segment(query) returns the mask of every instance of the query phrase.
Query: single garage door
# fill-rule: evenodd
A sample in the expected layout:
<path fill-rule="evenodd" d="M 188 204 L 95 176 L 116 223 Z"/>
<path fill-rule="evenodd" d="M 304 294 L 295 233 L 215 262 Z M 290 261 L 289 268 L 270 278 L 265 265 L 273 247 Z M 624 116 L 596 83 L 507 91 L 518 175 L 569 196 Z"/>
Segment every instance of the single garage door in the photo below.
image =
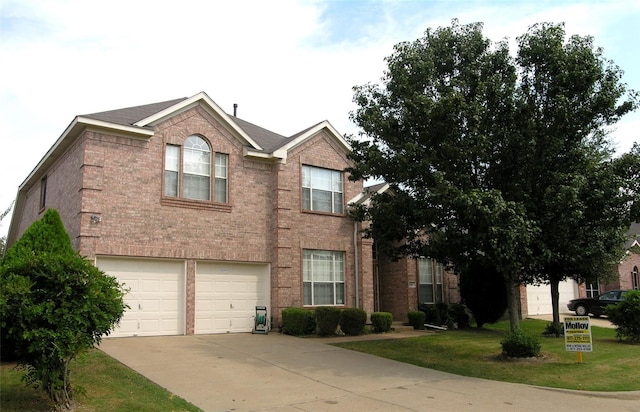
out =
<path fill-rule="evenodd" d="M 120 283 L 124 283 L 129 290 L 124 299 L 128 306 L 118 328 L 113 331 L 109 336 L 116 337 L 139 336 L 180 335 L 185 334 L 185 261 L 98 257 L 96 265 L 106 273 L 117 278 Z"/>
<path fill-rule="evenodd" d="M 265 264 L 258 264 L 198 262 L 196 268 L 195 334 L 249 332 L 254 328 L 255 306 L 263 306 L 269 307 L 269 266 Z"/>
<path fill-rule="evenodd" d="M 549 285 L 543 285 L 535 286 L 529 285 L 526 287 L 527 293 L 528 315 L 543 315 L 552 314 L 553 310 L 551 302 L 551 293 Z M 578 291 L 578 286 L 576 282 L 572 280 L 568 280 L 559 283 L 559 313 L 564 313 L 568 312 L 567 305 L 568 301 L 577 297 Z"/>

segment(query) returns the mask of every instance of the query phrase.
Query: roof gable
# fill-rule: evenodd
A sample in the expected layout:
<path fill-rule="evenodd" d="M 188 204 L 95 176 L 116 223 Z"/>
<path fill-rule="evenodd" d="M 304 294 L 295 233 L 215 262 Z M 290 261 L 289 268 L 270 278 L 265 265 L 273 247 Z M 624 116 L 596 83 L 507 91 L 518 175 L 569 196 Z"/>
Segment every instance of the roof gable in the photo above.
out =
<path fill-rule="evenodd" d="M 262 150 L 262 147 L 251 137 L 226 113 L 203 91 L 191 97 L 180 101 L 170 106 L 149 115 L 135 122 L 134 126 L 144 127 L 153 126 L 169 118 L 199 105 L 209 112 L 213 117 L 227 127 L 242 143 L 251 147 L 257 150 Z"/>

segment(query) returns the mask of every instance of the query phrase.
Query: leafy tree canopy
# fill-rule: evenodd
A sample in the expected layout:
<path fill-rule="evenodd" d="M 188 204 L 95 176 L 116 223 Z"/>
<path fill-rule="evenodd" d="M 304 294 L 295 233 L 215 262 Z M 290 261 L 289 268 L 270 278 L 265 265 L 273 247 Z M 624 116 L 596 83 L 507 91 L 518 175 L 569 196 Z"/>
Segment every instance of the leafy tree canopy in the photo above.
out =
<path fill-rule="evenodd" d="M 620 236 L 628 227 L 633 187 L 628 189 L 627 197 L 618 195 L 626 184 L 619 172 L 625 166 L 611 159 L 606 127 L 637 106 L 637 95 L 620 82 L 622 71 L 602 57 L 602 50 L 593 48 L 591 37 L 572 36 L 566 42 L 563 24 L 537 24 L 518 40 L 518 57 L 511 58 L 506 42 L 493 43 L 482 35 L 481 23 L 460 25 L 455 19 L 450 27 L 428 29 L 420 40 L 397 44 L 386 61 L 388 66 L 381 83 L 354 87 L 354 100 L 358 107 L 350 116 L 361 130 L 359 138 L 351 137 L 353 167 L 349 169 L 352 179 L 376 178 L 390 183 L 391 191 L 373 197 L 372 207 L 356 211 L 357 218 L 373 220 L 368 234 L 399 255 L 425 255 L 452 263 L 461 271 L 473 265 L 492 266 L 506 283 L 512 329 L 518 326 L 518 304 L 514 286 L 523 281 L 549 281 L 550 274 L 590 276 L 594 267 L 602 268 L 619 250 Z"/>

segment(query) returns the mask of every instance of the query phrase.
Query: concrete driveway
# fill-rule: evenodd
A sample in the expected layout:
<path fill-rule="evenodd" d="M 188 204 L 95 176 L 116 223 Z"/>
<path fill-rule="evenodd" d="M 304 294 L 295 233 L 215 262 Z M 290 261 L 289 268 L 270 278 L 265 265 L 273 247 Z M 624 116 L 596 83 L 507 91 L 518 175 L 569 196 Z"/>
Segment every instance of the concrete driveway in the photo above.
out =
<path fill-rule="evenodd" d="M 605 410 L 640 411 L 640 392 L 610 393 L 605 394 L 557 390 L 464 377 L 431 370 L 327 345 L 330 340 L 293 337 L 272 332 L 268 335 L 240 334 L 121 338 L 104 339 L 101 345 L 103 351 L 155 382 L 206 411 L 486 411 L 601 411 Z"/>

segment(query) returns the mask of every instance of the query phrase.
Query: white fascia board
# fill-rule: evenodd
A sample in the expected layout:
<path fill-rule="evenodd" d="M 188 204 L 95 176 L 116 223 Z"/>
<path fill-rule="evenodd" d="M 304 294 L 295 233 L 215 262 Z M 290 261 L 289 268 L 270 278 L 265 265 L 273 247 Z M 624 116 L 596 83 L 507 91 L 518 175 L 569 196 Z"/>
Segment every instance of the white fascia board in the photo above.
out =
<path fill-rule="evenodd" d="M 323 129 L 327 129 L 333 136 L 336 141 L 348 152 L 352 151 L 352 148 L 349 144 L 344 138 L 329 122 L 325 120 L 317 125 L 287 144 L 281 148 L 288 151 L 302 143 Z"/>
<path fill-rule="evenodd" d="M 363 191 L 353 198 L 347 202 L 349 204 L 356 203 L 365 196 L 365 195 L 364 191 Z M 378 194 L 380 194 L 384 192 L 389 189 L 390 185 L 387 183 L 375 192 Z M 366 206 L 370 205 L 371 199 L 369 198 L 363 202 L 363 205 L 367 205 Z"/>
<path fill-rule="evenodd" d="M 82 125 L 85 127 L 91 127 L 91 126 L 103 129 L 107 129 L 128 134 L 138 135 L 139 137 L 144 138 L 150 137 L 154 135 L 154 131 L 150 129 L 142 128 L 144 127 L 135 126 L 121 125 L 104 121 L 83 117 L 80 116 L 76 118 L 78 124 Z"/>
<path fill-rule="evenodd" d="M 286 150 L 279 149 L 271 153 L 262 152 L 253 150 L 245 147 L 243 153 L 244 156 L 266 160 L 276 160 L 281 163 L 286 163 L 287 158 L 287 154 Z"/>
<path fill-rule="evenodd" d="M 170 107 L 141 120 L 135 123 L 136 126 L 143 127 L 155 124 L 167 117 L 187 110 L 197 105 L 201 101 L 205 102 L 213 115 L 227 124 L 238 137 L 253 148 L 257 150 L 263 149 L 233 121 L 205 92 L 201 92 Z"/>
<path fill-rule="evenodd" d="M 387 183 L 384 185 L 378 190 L 375 192 L 378 194 L 384 193 L 385 191 L 389 189 L 390 185 Z M 364 202 L 363 203 L 364 205 L 369 206 L 371 202 L 371 198 L 370 197 Z"/>

